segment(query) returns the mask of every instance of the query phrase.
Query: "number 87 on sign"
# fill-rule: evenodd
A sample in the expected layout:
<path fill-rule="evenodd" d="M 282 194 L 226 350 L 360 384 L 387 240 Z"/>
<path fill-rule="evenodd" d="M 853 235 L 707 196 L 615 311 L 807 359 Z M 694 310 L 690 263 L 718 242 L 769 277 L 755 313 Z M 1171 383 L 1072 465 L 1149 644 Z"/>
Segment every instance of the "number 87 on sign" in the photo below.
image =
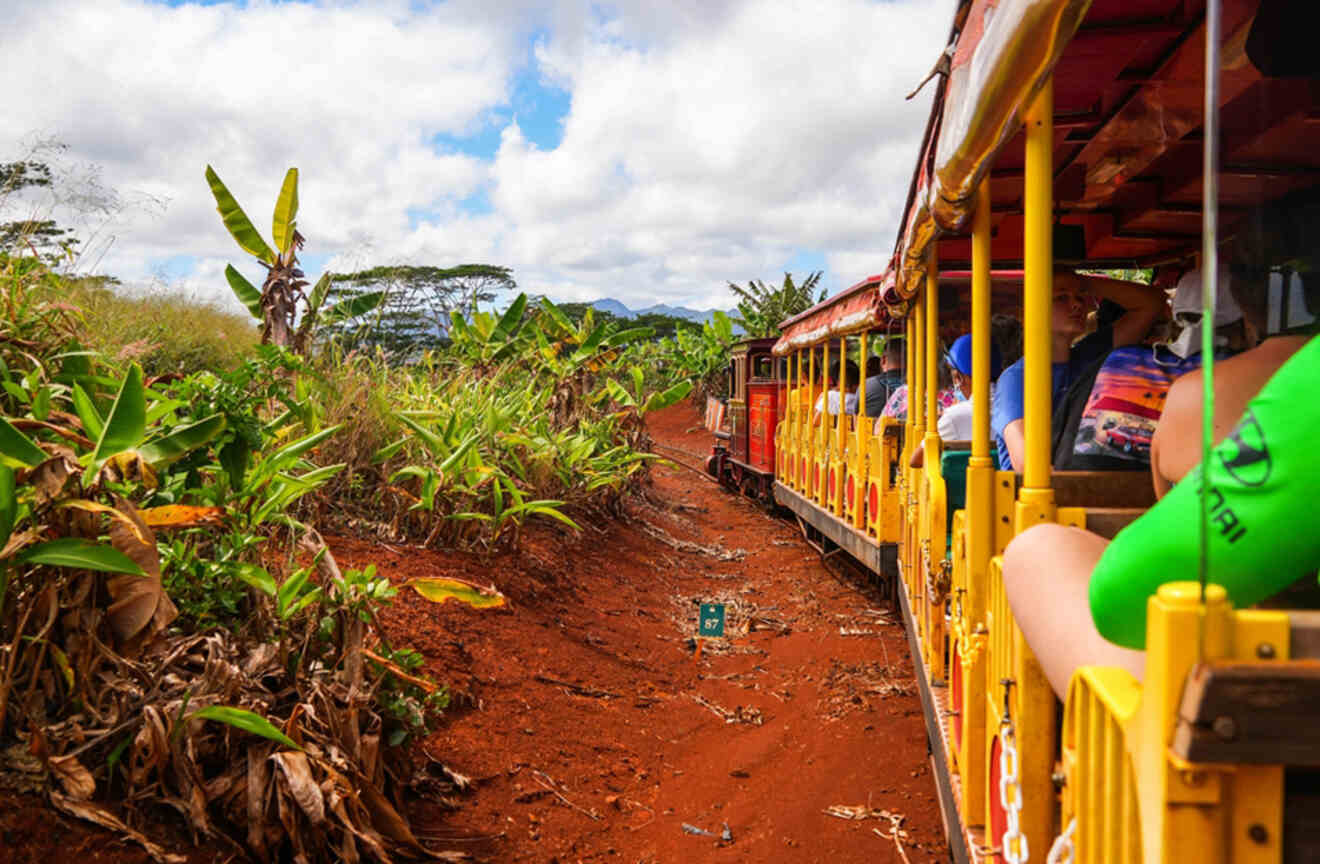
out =
<path fill-rule="evenodd" d="M 711 603 L 704 603 L 700 605 L 699 618 L 699 636 L 705 638 L 719 638 L 724 636 L 725 622 L 725 604 Z"/>

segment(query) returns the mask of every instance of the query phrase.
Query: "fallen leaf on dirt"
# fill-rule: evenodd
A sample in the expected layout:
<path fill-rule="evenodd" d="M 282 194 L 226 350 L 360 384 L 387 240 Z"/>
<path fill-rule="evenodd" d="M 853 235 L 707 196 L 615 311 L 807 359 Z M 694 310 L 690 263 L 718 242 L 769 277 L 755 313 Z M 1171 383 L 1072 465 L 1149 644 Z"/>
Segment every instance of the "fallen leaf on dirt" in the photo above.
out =
<path fill-rule="evenodd" d="M 153 859 L 162 864 L 186 864 L 187 859 L 181 855 L 169 853 L 162 847 L 154 843 L 139 832 L 129 827 L 108 811 L 98 805 L 73 799 L 52 791 L 50 796 L 52 803 L 59 809 L 74 817 L 88 821 L 119 833 L 141 846 Z"/>
<path fill-rule="evenodd" d="M 492 587 L 485 587 L 461 580 L 444 577 L 416 577 L 404 583 L 425 599 L 437 603 L 442 603 L 449 599 L 454 599 L 476 608 L 493 608 L 503 606 L 506 601 L 505 596 Z"/>
<path fill-rule="evenodd" d="M 309 819 L 313 827 L 319 827 L 325 823 L 325 812 L 323 795 L 312 774 L 306 754 L 301 752 L 281 751 L 271 757 L 279 767 L 290 794 Z"/>
<path fill-rule="evenodd" d="M 60 783 L 71 799 L 82 801 L 91 798 L 95 791 L 95 782 L 90 772 L 73 756 L 51 758 L 47 763 L 51 772 Z"/>
<path fill-rule="evenodd" d="M 726 724 L 743 723 L 751 725 L 760 726 L 764 724 L 764 717 L 759 709 L 748 706 L 738 706 L 732 710 L 728 709 L 709 701 L 698 695 L 691 695 L 692 699 L 724 720 Z"/>
<path fill-rule="evenodd" d="M 128 641 L 152 624 L 157 632 L 177 618 L 177 609 L 165 593 L 162 585 L 159 553 L 152 532 L 143 522 L 131 503 L 120 499 L 117 509 L 125 515 L 134 527 L 130 530 L 122 519 L 111 522 L 110 533 L 111 544 L 140 566 L 147 576 L 115 576 L 108 581 L 108 588 L 112 601 L 107 611 L 108 620 L 117 637 L 122 641 Z"/>
<path fill-rule="evenodd" d="M 890 820 L 896 815 L 887 810 L 881 809 L 873 809 L 864 805 L 844 805 L 836 804 L 826 808 L 823 812 L 828 815 L 838 818 L 850 820 L 863 820 L 873 818 Z M 899 816 L 900 821 L 904 818 Z"/>

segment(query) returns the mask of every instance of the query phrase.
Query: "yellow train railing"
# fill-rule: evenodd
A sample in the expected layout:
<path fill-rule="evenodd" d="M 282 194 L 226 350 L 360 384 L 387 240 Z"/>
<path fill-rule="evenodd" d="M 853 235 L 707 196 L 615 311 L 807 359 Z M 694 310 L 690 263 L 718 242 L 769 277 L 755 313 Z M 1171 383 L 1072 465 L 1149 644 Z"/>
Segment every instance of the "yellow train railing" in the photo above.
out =
<path fill-rule="evenodd" d="M 1209 585 L 1203 610 L 1195 582 L 1166 583 L 1148 602 L 1147 654 L 1144 684 L 1120 669 L 1085 667 L 1073 675 L 1064 720 L 1062 748 L 1064 775 L 1060 846 L 1071 846 L 1076 862 L 1217 862 L 1237 864 L 1276 863 L 1283 858 L 1284 780 L 1282 765 L 1189 762 L 1177 755 L 1175 730 L 1187 724 L 1185 703 L 1187 683 L 1198 660 L 1211 664 L 1250 662 L 1248 673 L 1314 665 L 1313 661 L 1290 661 L 1289 615 L 1280 611 L 1232 610 L 1221 587 Z"/>
<path fill-rule="evenodd" d="M 952 523 L 952 539 L 950 552 L 951 568 L 948 620 L 949 662 L 949 706 L 951 715 L 946 750 L 950 755 L 952 771 L 961 773 L 964 759 L 961 750 L 964 723 L 963 716 L 966 712 L 966 667 L 975 663 L 972 653 L 977 650 L 971 630 L 970 616 L 964 602 L 968 587 L 966 511 L 961 509 L 954 512 Z"/>
<path fill-rule="evenodd" d="M 1090 667 L 1079 671 L 1071 683 L 1062 736 L 1062 762 L 1065 778 L 1062 809 L 1063 839 L 1061 848 L 1070 843 L 1074 849 L 1073 862 L 1092 864 L 1139 864 L 1142 860 L 1140 823 L 1137 790 L 1127 731 L 1136 715 L 1140 699 L 1140 684 L 1126 671 L 1112 668 Z"/>
<path fill-rule="evenodd" d="M 856 530 L 866 532 L 867 528 L 867 500 L 869 484 L 869 464 L 873 442 L 871 419 L 863 415 L 853 419 L 848 453 L 845 463 L 843 506 L 843 518 Z"/>

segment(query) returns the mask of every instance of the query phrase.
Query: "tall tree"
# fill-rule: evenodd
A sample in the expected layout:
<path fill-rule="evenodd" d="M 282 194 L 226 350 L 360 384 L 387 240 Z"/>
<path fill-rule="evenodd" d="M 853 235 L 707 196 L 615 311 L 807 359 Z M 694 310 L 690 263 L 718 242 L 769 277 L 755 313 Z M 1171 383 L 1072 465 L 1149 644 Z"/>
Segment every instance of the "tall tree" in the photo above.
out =
<path fill-rule="evenodd" d="M 800 285 L 796 284 L 791 274 L 786 271 L 782 284 L 777 288 L 768 286 L 759 280 L 750 280 L 746 288 L 730 282 L 729 287 L 739 299 L 738 304 L 739 315 L 734 319 L 749 337 L 770 337 L 779 335 L 778 324 L 824 300 L 826 296 L 825 288 L 820 290 L 817 297 L 814 292 L 822 276 L 821 270 L 809 274 Z"/>
<path fill-rule="evenodd" d="M 69 229 L 59 227 L 54 220 L 30 218 L 0 222 L 0 252 L 20 247 L 27 247 L 35 250 L 45 257 L 56 257 L 69 254 L 78 243 Z M 27 188 L 51 187 L 53 182 L 51 167 L 47 163 L 34 160 L 21 160 L 0 164 L 0 203 L 10 196 Z"/>
<path fill-rule="evenodd" d="M 348 348 L 381 348 L 397 360 L 406 362 L 424 351 L 442 345 L 447 339 L 452 313 L 457 312 L 470 319 L 479 304 L 494 301 L 497 291 L 516 288 L 516 283 L 509 268 L 484 264 L 466 264 L 450 268 L 416 265 L 398 265 L 380 266 L 352 273 L 333 275 L 330 299 L 343 301 L 360 296 L 380 293 L 386 298 L 378 314 L 358 328 L 342 324 L 330 331 L 335 339 Z"/>

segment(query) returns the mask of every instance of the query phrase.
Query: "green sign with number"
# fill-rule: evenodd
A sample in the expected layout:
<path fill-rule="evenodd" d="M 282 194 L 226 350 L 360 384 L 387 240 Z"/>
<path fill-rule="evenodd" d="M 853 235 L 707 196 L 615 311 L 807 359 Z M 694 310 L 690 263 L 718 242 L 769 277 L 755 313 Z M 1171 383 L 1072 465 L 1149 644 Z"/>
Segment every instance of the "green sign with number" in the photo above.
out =
<path fill-rule="evenodd" d="M 699 622 L 699 637 L 723 637 L 725 624 L 725 609 L 724 604 L 712 603 L 704 603 L 700 605 Z"/>

